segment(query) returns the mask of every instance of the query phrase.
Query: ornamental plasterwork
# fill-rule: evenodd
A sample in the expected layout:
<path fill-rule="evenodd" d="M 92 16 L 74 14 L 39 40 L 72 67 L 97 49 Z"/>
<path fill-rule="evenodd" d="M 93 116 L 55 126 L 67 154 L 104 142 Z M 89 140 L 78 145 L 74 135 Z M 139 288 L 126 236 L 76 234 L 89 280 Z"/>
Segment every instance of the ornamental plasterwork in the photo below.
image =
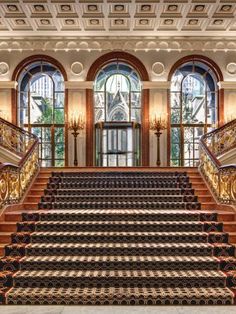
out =
<path fill-rule="evenodd" d="M 235 19 L 236 11 L 236 2 L 232 0 L 123 0 L 119 1 L 115 0 L 42 0 L 38 1 L 28 0 L 0 0 L 0 36 L 65 36 L 116 36 L 116 34 L 128 36 L 144 35 L 169 36 L 170 32 L 173 36 L 193 36 L 200 35 L 218 36 L 220 31 L 222 36 L 231 36 L 236 30 L 236 23 Z"/>
<path fill-rule="evenodd" d="M 40 50 L 44 51 L 48 50 L 55 51 L 107 51 L 112 50 L 135 51 L 188 51 L 236 51 L 236 40 L 219 40 L 207 39 L 203 40 L 199 39 L 179 39 L 171 38 L 173 39 L 150 38 L 151 39 L 137 38 L 124 39 L 118 38 L 97 38 L 96 40 L 87 38 L 79 40 L 71 39 L 53 39 L 49 38 L 44 40 L 35 39 L 31 38 L 32 39 L 0 39 L 0 51 L 33 51 Z"/>

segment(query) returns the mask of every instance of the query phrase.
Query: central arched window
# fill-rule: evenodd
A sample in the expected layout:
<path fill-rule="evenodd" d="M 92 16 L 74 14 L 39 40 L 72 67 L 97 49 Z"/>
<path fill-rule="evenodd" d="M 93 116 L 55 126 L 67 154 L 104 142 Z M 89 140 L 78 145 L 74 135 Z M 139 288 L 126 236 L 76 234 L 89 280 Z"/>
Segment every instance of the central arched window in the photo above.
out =
<path fill-rule="evenodd" d="M 122 62 L 112 62 L 101 69 L 97 74 L 94 85 L 94 120 L 96 131 L 96 166 L 128 166 L 139 165 L 140 161 L 140 135 L 141 111 L 141 82 L 138 74 L 131 66 Z"/>
<path fill-rule="evenodd" d="M 195 60 L 182 64 L 174 73 L 171 80 L 170 111 L 171 128 L 170 133 L 171 145 L 170 164 L 172 166 L 197 166 L 199 158 L 199 140 L 202 135 L 212 129 L 218 121 L 218 114 L 217 93 L 218 95 L 217 81 L 216 77 L 212 69 L 204 63 Z"/>
<path fill-rule="evenodd" d="M 64 166 L 65 162 L 65 135 L 64 112 L 64 79 L 61 73 L 57 67 L 45 61 L 35 61 L 24 68 L 21 72 L 18 79 L 18 92 L 17 109 L 18 125 L 28 130 L 36 135 L 40 141 L 40 149 L 39 154 L 42 166 L 46 167 L 57 166 Z"/>
<path fill-rule="evenodd" d="M 134 69 L 127 64 L 116 62 L 108 65 L 99 71 L 95 81 L 94 90 L 95 123 L 103 121 L 106 122 L 117 121 L 136 122 L 140 122 L 141 118 L 141 85 L 139 76 Z"/>

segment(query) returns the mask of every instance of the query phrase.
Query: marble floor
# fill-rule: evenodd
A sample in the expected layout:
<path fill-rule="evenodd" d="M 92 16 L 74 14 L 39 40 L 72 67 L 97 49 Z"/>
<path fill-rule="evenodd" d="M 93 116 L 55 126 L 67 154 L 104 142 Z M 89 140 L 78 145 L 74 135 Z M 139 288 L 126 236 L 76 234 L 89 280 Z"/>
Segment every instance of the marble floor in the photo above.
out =
<path fill-rule="evenodd" d="M 78 314 L 141 314 L 197 314 L 201 313 L 206 314 L 236 314 L 236 306 L 220 306 L 222 307 L 208 306 L 201 307 L 195 306 L 191 307 L 187 306 L 183 307 L 182 306 L 176 307 L 165 306 L 144 307 L 143 306 L 133 307 L 121 306 L 123 307 L 115 306 L 117 307 L 109 306 L 104 307 L 102 306 L 97 307 L 93 306 L 0 306 L 0 314 Z"/>

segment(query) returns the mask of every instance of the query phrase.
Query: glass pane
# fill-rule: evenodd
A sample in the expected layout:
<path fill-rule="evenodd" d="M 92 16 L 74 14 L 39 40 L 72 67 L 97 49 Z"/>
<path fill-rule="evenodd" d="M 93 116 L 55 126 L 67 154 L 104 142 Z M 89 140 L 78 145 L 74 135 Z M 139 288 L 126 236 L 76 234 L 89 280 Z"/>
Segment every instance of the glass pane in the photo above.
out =
<path fill-rule="evenodd" d="M 50 160 L 42 160 L 41 162 L 41 166 L 44 167 L 51 167 L 52 165 L 52 161 Z"/>
<path fill-rule="evenodd" d="M 55 108 L 64 108 L 64 92 L 56 92 L 55 95 L 55 105 L 54 103 Z"/>
<path fill-rule="evenodd" d="M 98 108 L 98 110 L 96 107 L 95 112 L 95 123 L 100 122 L 105 120 L 105 113 L 103 107 L 102 109 Z"/>
<path fill-rule="evenodd" d="M 31 132 L 39 138 L 41 138 L 41 128 L 39 127 L 33 127 L 32 129 L 31 127 Z"/>
<path fill-rule="evenodd" d="M 45 143 L 51 143 L 51 128 L 47 127 L 49 128 L 45 127 L 40 128 L 42 129 L 41 137 L 42 135 L 41 141 Z"/>
<path fill-rule="evenodd" d="M 205 123 L 205 83 L 204 79 L 200 76 L 196 74 L 191 74 L 186 77 L 183 81 L 182 104 L 182 115 L 183 123 Z"/>
<path fill-rule="evenodd" d="M 50 159 L 52 158 L 51 145 L 52 144 L 44 144 L 43 142 L 42 147 L 42 159 Z"/>
<path fill-rule="evenodd" d="M 207 93 L 207 123 L 210 124 L 216 124 L 217 120 L 217 113 L 216 106 L 217 96 L 216 92 L 211 92 Z"/>
<path fill-rule="evenodd" d="M 57 143 L 55 147 L 55 158 L 58 159 L 64 159 L 65 155 L 64 157 L 65 150 L 64 149 L 64 144 L 58 143 Z"/>
<path fill-rule="evenodd" d="M 64 160 L 55 160 L 55 167 L 64 167 L 65 163 Z"/>
<path fill-rule="evenodd" d="M 180 147 L 181 149 L 180 140 L 180 128 L 171 128 L 171 160 L 177 162 L 176 166 L 177 164 L 178 166 L 178 160 L 180 160 L 181 156 L 181 152 Z"/>
<path fill-rule="evenodd" d="M 62 91 L 64 95 L 64 80 L 62 74 L 61 75 L 60 71 L 56 70 L 58 71 L 54 72 L 53 76 L 52 76 L 55 88 L 55 90 L 56 92 L 61 91 Z"/>
<path fill-rule="evenodd" d="M 62 128 L 56 127 L 55 130 L 55 143 L 64 143 L 64 128 Z"/>
<path fill-rule="evenodd" d="M 136 123 L 141 123 L 141 109 L 131 109 L 131 121 L 138 122 Z"/>
<path fill-rule="evenodd" d="M 136 93 L 132 92 L 131 95 L 131 107 L 134 108 L 141 108 L 141 93 Z"/>
<path fill-rule="evenodd" d="M 64 124 L 64 109 L 55 109 L 54 112 L 54 122 L 57 124 Z"/>

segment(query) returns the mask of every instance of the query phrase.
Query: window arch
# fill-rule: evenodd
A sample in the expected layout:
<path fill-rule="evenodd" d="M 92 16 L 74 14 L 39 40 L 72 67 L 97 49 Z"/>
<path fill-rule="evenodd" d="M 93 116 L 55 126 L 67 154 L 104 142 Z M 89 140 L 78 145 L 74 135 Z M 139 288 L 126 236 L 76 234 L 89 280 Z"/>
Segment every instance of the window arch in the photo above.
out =
<path fill-rule="evenodd" d="M 138 73 L 130 66 L 122 62 L 112 62 L 99 71 L 96 77 L 94 87 L 94 115 L 95 123 L 103 121 L 108 122 L 115 121 L 140 122 L 141 118 L 141 83 Z"/>
<path fill-rule="evenodd" d="M 40 141 L 40 150 L 39 154 L 42 166 L 50 167 L 51 166 L 65 166 L 65 96 L 64 79 L 63 75 L 57 66 L 46 60 L 43 60 L 39 58 L 39 59 L 28 62 L 19 70 L 17 77 L 18 84 L 17 97 L 17 124 L 38 136 Z"/>
<path fill-rule="evenodd" d="M 170 166 L 197 166 L 198 164 L 199 156 L 198 143 L 201 136 L 205 133 L 215 128 L 218 123 L 219 112 L 218 99 L 218 85 L 217 87 L 218 77 L 216 72 L 209 62 L 196 58 L 189 59 L 179 64 L 172 73 L 171 79 L 170 100 Z"/>
<path fill-rule="evenodd" d="M 95 81 L 98 74 L 101 69 L 108 65 L 112 63 L 116 64 L 117 62 L 126 64 L 127 65 L 134 69 L 140 78 L 141 81 L 148 81 L 149 79 L 148 73 L 145 67 L 140 60 L 133 55 L 125 52 L 118 51 L 114 51 L 103 55 L 94 61 L 89 70 L 87 76 L 87 81 Z M 94 94 L 92 89 L 88 89 L 86 92 L 86 166 L 92 166 L 96 163 L 96 159 L 94 123 L 95 119 L 94 114 L 95 114 L 94 105 Z M 141 113 L 142 120 L 141 135 L 141 164 L 145 166 L 149 165 L 149 124 L 148 120 L 149 114 L 149 89 L 143 89 L 141 99 L 142 106 Z"/>

